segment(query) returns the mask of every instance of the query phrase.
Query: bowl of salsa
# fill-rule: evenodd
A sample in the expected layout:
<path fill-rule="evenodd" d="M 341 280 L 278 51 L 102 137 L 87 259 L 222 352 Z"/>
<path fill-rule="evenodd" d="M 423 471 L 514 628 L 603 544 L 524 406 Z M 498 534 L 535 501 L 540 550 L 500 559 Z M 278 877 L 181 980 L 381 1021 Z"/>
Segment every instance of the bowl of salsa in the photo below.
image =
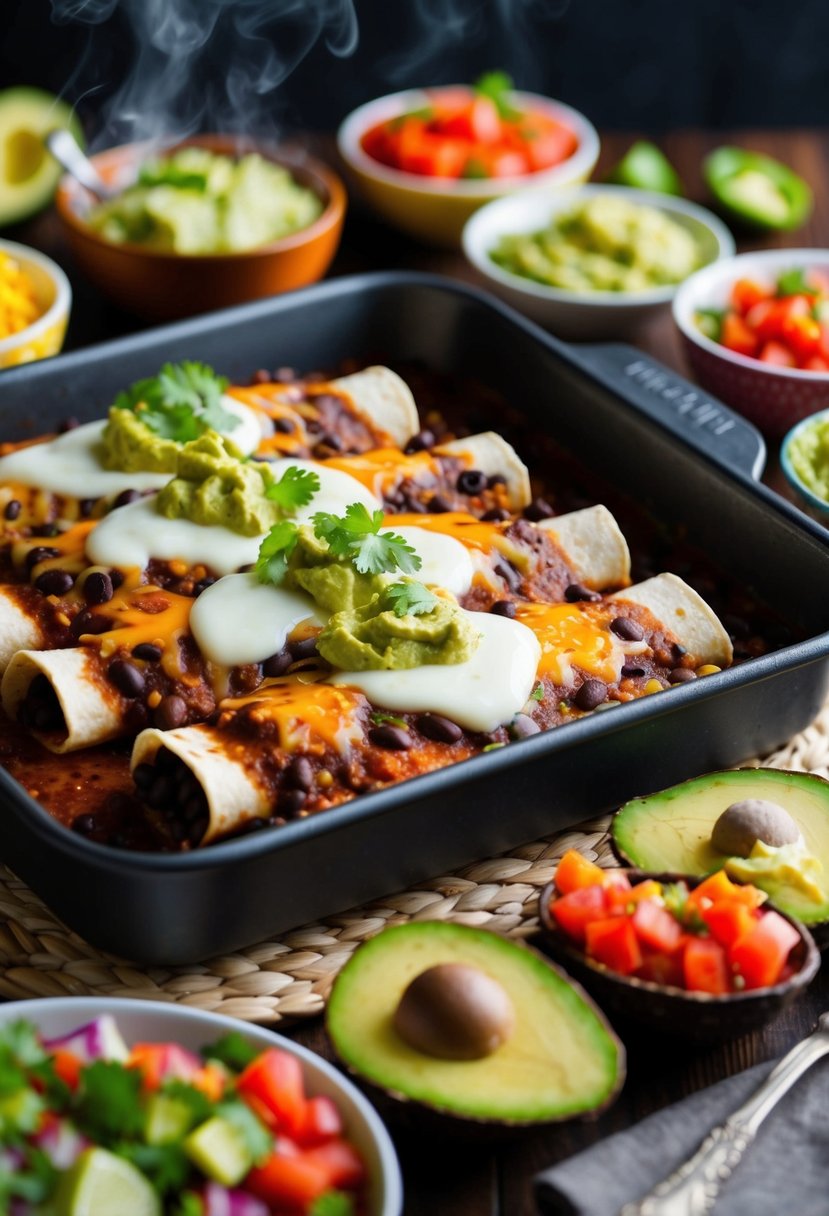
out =
<path fill-rule="evenodd" d="M 472 86 L 456 85 L 390 94 L 359 107 L 345 119 L 338 133 L 338 148 L 365 198 L 385 220 L 431 245 L 455 246 L 466 221 L 479 206 L 514 190 L 532 185 L 555 187 L 577 184 L 587 179 L 599 155 L 599 139 L 594 127 L 582 114 L 568 105 L 542 96 L 513 90 L 508 77 L 492 72 Z"/>

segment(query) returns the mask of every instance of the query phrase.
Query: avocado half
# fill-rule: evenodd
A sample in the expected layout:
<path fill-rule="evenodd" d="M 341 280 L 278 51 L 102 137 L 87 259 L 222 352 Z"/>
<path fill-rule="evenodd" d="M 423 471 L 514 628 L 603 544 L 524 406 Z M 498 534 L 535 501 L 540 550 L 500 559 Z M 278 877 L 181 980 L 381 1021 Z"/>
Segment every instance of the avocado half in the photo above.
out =
<path fill-rule="evenodd" d="M 721 868 L 728 858 L 711 845 L 711 833 L 718 818 L 729 805 L 747 799 L 765 799 L 785 808 L 799 826 L 808 852 L 822 863 L 825 879 L 824 884 L 825 898 L 818 902 L 790 882 L 770 882 L 759 876 L 751 880 L 768 894 L 778 909 L 813 927 L 829 920 L 829 782 L 814 774 L 759 768 L 716 772 L 693 779 L 661 792 L 628 802 L 614 815 L 611 831 L 614 845 L 621 858 L 644 871 L 672 871 L 699 877 Z"/>
<path fill-rule="evenodd" d="M 337 1054 L 349 1070 L 395 1099 L 417 1103 L 440 1114 L 484 1124 L 527 1125 L 598 1113 L 616 1097 L 624 1081 L 625 1050 L 601 1013 L 583 991 L 540 953 L 484 930 L 435 921 L 410 923 L 390 928 L 359 947 L 336 979 L 327 1008 L 326 1027 Z M 427 969 L 443 963 L 463 963 L 476 968 L 499 982 L 510 998 L 515 1016 L 513 1032 L 491 1055 L 475 1060 L 440 1059 L 413 1049 L 394 1030 L 393 1017 L 401 997 L 411 981 Z"/>
<path fill-rule="evenodd" d="M 67 128 L 83 147 L 83 131 L 77 118 L 70 106 L 47 92 L 33 88 L 19 87 L 0 91 L 0 227 L 18 221 L 35 213 L 51 201 L 63 170 L 54 159 L 43 143 L 45 135 L 55 128 Z"/>

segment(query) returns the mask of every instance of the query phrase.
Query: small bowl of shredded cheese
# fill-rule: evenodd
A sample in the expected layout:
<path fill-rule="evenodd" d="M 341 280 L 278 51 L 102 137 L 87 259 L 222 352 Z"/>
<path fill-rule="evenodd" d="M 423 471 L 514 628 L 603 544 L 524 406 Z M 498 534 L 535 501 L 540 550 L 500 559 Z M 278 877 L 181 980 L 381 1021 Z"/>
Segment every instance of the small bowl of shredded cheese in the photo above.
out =
<path fill-rule="evenodd" d="M 15 242 L 0 240 L 0 368 L 7 368 L 57 354 L 63 343 L 71 305 L 71 287 L 65 274 L 56 263 L 36 250 Z"/>

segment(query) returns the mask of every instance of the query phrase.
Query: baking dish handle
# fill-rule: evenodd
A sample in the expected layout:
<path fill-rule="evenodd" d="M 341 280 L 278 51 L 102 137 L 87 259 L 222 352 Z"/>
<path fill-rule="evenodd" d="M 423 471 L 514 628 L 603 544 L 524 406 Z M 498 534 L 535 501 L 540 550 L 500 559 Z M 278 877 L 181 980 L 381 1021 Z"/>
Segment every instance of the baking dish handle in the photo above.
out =
<path fill-rule="evenodd" d="M 577 355 L 583 352 L 591 375 L 599 377 L 618 395 L 703 454 L 732 470 L 737 470 L 758 481 L 765 466 L 766 448 L 763 438 L 755 427 L 726 406 L 648 355 L 630 346 L 619 344 L 591 344 L 571 348 Z"/>

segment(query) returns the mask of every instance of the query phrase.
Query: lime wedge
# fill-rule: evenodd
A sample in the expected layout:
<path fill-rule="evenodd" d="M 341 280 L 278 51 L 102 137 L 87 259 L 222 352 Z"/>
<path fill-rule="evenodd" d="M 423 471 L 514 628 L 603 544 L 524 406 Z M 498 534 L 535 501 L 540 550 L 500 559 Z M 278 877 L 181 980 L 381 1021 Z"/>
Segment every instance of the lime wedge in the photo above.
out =
<path fill-rule="evenodd" d="M 60 1180 L 53 1204 L 54 1216 L 149 1216 L 161 1216 L 161 1203 L 159 1197 L 146 1177 L 131 1163 L 102 1148 L 94 1147 L 85 1151 Z"/>

